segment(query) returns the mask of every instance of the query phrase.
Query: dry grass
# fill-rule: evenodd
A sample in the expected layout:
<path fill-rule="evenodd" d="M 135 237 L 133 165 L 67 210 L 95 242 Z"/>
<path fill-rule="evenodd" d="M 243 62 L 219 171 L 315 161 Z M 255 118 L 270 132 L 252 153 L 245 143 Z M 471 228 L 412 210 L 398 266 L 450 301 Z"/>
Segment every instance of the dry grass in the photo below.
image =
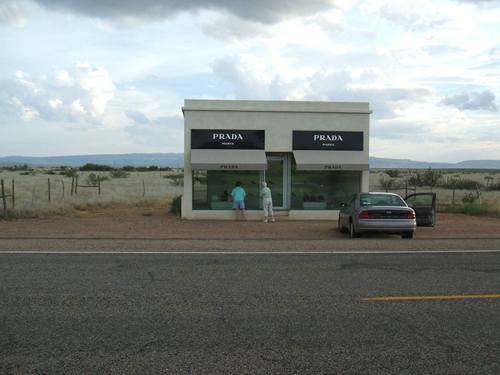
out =
<path fill-rule="evenodd" d="M 41 218 L 66 215 L 75 215 L 79 212 L 114 208 L 137 207 L 168 207 L 175 196 L 182 194 L 182 184 L 177 183 L 178 171 L 131 172 L 127 178 L 118 178 L 101 181 L 101 196 L 95 188 L 78 188 L 78 194 L 71 196 L 71 177 L 55 174 L 49 174 L 50 170 L 46 169 L 36 169 L 33 174 L 27 175 L 20 171 L 0 171 L 0 179 L 3 179 L 9 195 L 11 190 L 11 181 L 15 180 L 15 209 L 11 208 L 10 198 L 7 199 L 9 210 L 9 218 Z M 86 184 L 85 179 L 92 172 L 79 172 L 79 184 Z M 51 202 L 48 201 L 48 178 L 51 182 Z M 109 172 L 93 172 L 101 176 L 109 178 Z M 170 178 L 171 174 L 175 178 Z"/>
<path fill-rule="evenodd" d="M 488 176 L 492 177 L 495 183 L 500 182 L 500 171 L 495 170 L 486 172 L 470 171 L 455 171 L 443 172 L 443 179 L 451 178 L 472 180 L 482 184 L 486 182 L 485 177 Z M 467 194 L 476 191 L 472 190 L 466 190 L 456 189 L 454 199 L 453 198 L 453 190 L 436 187 L 432 191 L 437 193 L 438 208 L 446 208 L 453 205 L 461 206 L 463 197 Z M 500 191 L 480 191 L 480 199 L 476 203 L 481 206 L 486 206 L 493 211 L 500 211 Z M 389 178 L 389 176 L 382 171 L 371 171 L 370 176 L 370 191 L 386 191 L 379 186 L 379 182 L 382 177 Z M 405 188 L 395 189 L 390 191 L 396 193 L 404 197 L 406 193 L 410 194 L 414 192 L 410 187 L 406 192 Z M 401 176 L 395 179 L 401 183 L 399 184 L 404 186 L 404 179 L 410 175 L 407 171 L 401 171 Z M 426 192 L 431 191 L 430 187 L 417 187 L 417 192 Z"/>
<path fill-rule="evenodd" d="M 84 184 L 87 177 L 90 173 L 94 173 L 110 179 L 101 183 L 101 195 L 93 188 L 79 188 L 77 195 L 70 196 L 71 178 L 59 174 L 60 170 L 54 169 L 35 169 L 32 175 L 22 171 L 0 171 L 0 178 L 4 180 L 8 193 L 10 192 L 11 180 L 15 180 L 16 194 L 16 206 L 14 210 L 10 209 L 10 200 L 8 199 L 10 218 L 39 218 L 68 215 L 77 215 L 81 212 L 115 208 L 136 207 L 169 207 L 174 197 L 182 194 L 182 170 L 139 172 L 131 172 L 127 178 L 110 178 L 110 172 L 104 172 L 79 172 L 79 183 Z M 485 172 L 471 171 L 453 171 L 444 173 L 444 178 L 456 178 L 469 179 L 484 184 L 486 175 L 494 178 L 490 181 L 496 183 L 500 182 L 500 171 L 489 171 Z M 484 206 L 493 211 L 500 211 L 500 191 L 482 191 L 480 206 Z M 434 188 L 438 198 L 438 207 L 442 209 L 451 206 L 453 202 L 453 194 L 451 189 Z M 370 172 L 370 191 L 384 191 L 379 185 L 380 177 L 390 178 L 384 171 L 374 171 Z M 455 190 L 455 205 L 462 205 L 462 198 L 471 190 Z M 408 171 L 401 171 L 401 176 L 396 179 L 401 182 L 408 177 Z M 51 202 L 48 202 L 48 181 L 49 177 L 51 181 Z M 404 196 L 406 192 L 404 188 L 392 191 Z M 417 188 L 417 192 L 429 191 L 430 188 Z M 408 193 L 414 192 L 409 188 Z"/>
<path fill-rule="evenodd" d="M 481 205 L 472 203 L 474 204 L 466 204 L 458 206 L 450 206 L 445 209 L 445 212 L 452 213 L 460 213 L 475 216 L 484 216 L 500 218 L 500 210 L 491 207 L 487 205 Z"/>

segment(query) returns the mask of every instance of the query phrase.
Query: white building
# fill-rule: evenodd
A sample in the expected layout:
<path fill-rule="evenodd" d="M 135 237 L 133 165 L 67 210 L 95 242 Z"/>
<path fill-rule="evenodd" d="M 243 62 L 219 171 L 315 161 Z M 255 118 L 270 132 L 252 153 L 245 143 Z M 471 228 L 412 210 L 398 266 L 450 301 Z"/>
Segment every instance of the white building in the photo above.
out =
<path fill-rule="evenodd" d="M 247 193 L 246 201 L 246 219 L 262 219 L 259 195 L 262 180 L 267 182 L 272 191 L 274 207 L 281 219 L 337 219 L 340 204 L 347 202 L 354 193 L 369 190 L 369 116 L 371 112 L 368 103 L 331 102 L 260 101 L 197 100 L 186 99 L 183 107 L 185 136 L 184 143 L 184 190 L 182 202 L 182 217 L 188 219 L 235 219 L 229 195 L 236 181 L 240 181 Z"/>

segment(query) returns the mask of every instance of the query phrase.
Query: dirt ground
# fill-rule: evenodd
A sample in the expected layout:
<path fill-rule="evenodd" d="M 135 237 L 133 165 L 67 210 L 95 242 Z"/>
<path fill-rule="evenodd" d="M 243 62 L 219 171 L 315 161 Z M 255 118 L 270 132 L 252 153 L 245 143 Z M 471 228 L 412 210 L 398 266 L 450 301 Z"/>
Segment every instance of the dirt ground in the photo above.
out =
<path fill-rule="evenodd" d="M 281 240 L 323 240 L 348 237 L 338 232 L 336 222 L 320 221 L 280 221 L 273 223 L 267 223 L 252 221 L 243 222 L 229 221 L 184 221 L 161 209 L 127 208 L 89 212 L 84 211 L 76 217 L 59 217 L 47 219 L 28 219 L 9 221 L 0 221 L 0 238 L 86 238 L 109 239 L 162 239 L 181 240 L 185 239 L 200 240 L 233 240 L 250 239 L 262 240 L 266 239 Z M 496 218 L 476 217 L 459 214 L 438 213 L 437 224 L 435 228 L 418 227 L 415 238 L 420 239 L 485 239 L 490 238 L 500 239 L 500 219 Z"/>

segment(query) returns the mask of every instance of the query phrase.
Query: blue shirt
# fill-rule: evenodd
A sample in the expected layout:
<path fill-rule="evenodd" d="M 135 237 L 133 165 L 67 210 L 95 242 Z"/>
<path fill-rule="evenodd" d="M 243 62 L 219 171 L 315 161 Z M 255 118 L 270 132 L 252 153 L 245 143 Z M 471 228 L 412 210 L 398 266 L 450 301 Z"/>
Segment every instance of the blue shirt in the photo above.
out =
<path fill-rule="evenodd" d="M 244 189 L 240 186 L 237 186 L 232 190 L 231 195 L 232 196 L 234 201 L 243 201 L 246 195 L 246 193 Z"/>

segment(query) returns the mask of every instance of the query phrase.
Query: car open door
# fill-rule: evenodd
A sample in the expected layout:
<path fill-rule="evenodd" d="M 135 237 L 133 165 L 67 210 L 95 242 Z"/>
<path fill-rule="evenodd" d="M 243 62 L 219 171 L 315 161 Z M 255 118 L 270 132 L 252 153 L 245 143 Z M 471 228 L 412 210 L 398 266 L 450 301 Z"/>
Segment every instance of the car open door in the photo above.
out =
<path fill-rule="evenodd" d="M 429 192 L 425 193 L 417 193 L 408 195 L 405 199 L 406 203 L 415 211 L 416 215 L 416 221 L 418 226 L 435 226 L 436 220 L 436 193 Z"/>

